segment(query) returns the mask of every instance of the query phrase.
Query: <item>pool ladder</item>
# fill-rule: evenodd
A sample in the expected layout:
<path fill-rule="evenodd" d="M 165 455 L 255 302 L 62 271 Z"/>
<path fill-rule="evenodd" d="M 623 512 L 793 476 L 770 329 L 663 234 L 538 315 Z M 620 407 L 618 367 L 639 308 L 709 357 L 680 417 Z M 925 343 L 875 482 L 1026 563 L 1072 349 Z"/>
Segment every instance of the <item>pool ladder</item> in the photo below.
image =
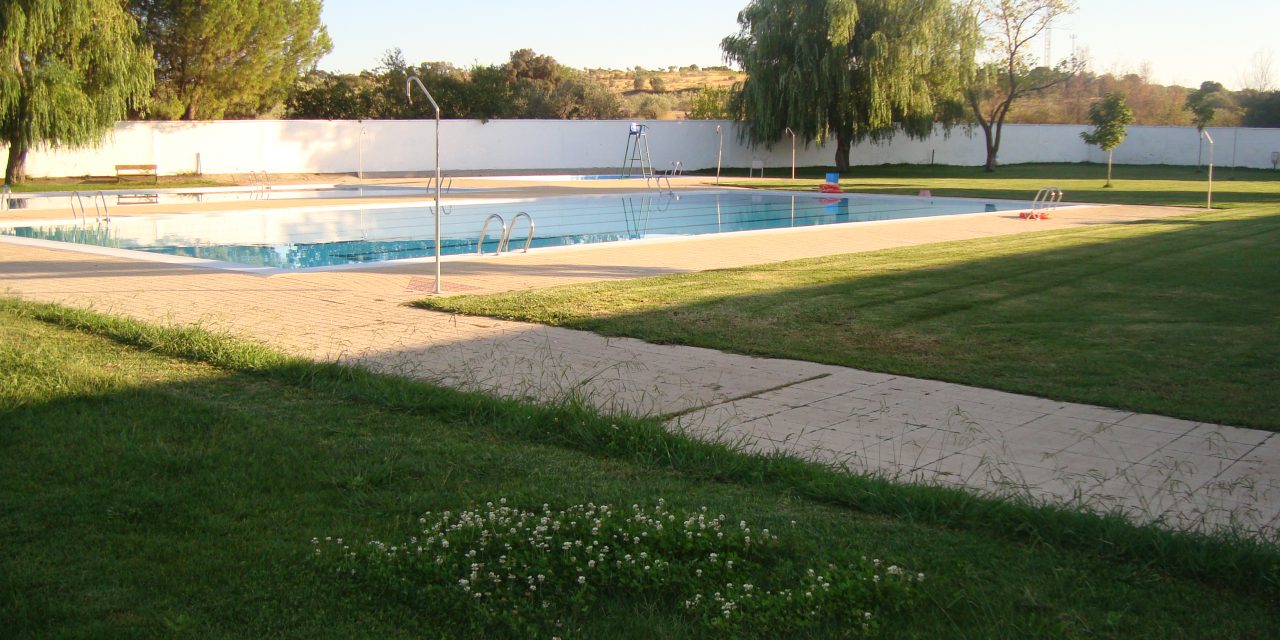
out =
<path fill-rule="evenodd" d="M 646 177 L 646 188 L 648 188 L 651 180 L 660 194 L 663 192 L 662 185 L 664 180 L 666 183 L 666 189 L 667 193 L 674 194 L 674 190 L 671 183 L 669 175 L 659 175 L 650 177 Z"/>
<path fill-rule="evenodd" d="M 0 189 L 0 211 L 9 210 L 12 191 L 9 185 L 6 182 Z"/>
<path fill-rule="evenodd" d="M 438 191 L 441 183 L 443 184 L 443 192 L 447 194 L 451 192 L 453 177 L 442 177 L 439 184 L 433 175 L 428 182 L 427 188 L 431 191 Z"/>
<path fill-rule="evenodd" d="M 89 197 L 95 206 L 95 222 L 110 222 L 110 217 L 107 203 L 105 195 L 102 191 L 98 191 Z M 81 221 L 87 221 L 87 212 L 82 195 L 79 191 L 72 192 L 71 201 L 71 208 L 73 215 L 73 220 L 77 215 Z"/>
<path fill-rule="evenodd" d="M 1064 192 L 1060 189 L 1056 187 L 1042 187 L 1037 193 L 1033 199 L 1030 211 L 1022 216 L 1026 219 L 1047 219 L 1049 212 L 1058 207 L 1064 198 Z"/>
<path fill-rule="evenodd" d="M 483 255 L 483 246 L 489 224 L 492 220 L 496 219 L 501 227 L 501 232 L 497 248 L 494 255 L 499 255 L 505 251 L 509 251 L 509 243 L 518 221 L 522 217 L 528 221 L 529 231 L 521 253 L 527 253 L 531 245 L 535 229 L 535 223 L 527 212 L 521 211 L 514 216 L 510 227 L 507 226 L 502 216 L 496 213 L 490 214 L 484 221 L 477 241 L 477 255 Z"/>
<path fill-rule="evenodd" d="M 269 177 L 268 173 L 264 170 L 260 172 L 251 170 L 249 173 L 250 181 L 253 188 L 251 195 L 251 200 L 261 200 L 270 199 L 270 190 Z"/>

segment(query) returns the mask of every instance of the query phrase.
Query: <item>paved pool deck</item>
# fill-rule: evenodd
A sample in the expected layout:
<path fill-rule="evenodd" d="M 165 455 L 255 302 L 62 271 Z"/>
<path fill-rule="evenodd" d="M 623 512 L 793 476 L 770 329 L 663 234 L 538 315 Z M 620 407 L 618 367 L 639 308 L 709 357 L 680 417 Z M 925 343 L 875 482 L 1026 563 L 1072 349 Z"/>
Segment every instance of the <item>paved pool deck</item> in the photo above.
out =
<path fill-rule="evenodd" d="M 1233 526 L 1274 536 L 1280 524 L 1280 438 L 1270 432 L 1210 424 L 806 362 L 741 356 L 706 349 L 654 344 L 532 324 L 453 315 L 410 308 L 403 303 L 429 295 L 434 286 L 432 261 L 268 276 L 91 253 L 0 236 L 0 294 L 87 308 L 161 324 L 195 325 L 259 341 L 301 356 L 357 362 L 381 370 L 456 387 L 545 402 L 579 394 L 604 410 L 667 416 L 670 427 L 702 437 L 728 440 L 753 451 L 780 451 L 859 472 L 874 472 L 904 481 L 939 483 L 1105 510 L 1121 510 L 1140 521 L 1160 520 L 1172 526 L 1205 529 Z M 444 294 L 493 292 L 765 263 L 783 260 L 1090 225 L 1132 222 L 1189 213 L 1186 209 L 1092 205 L 1059 211 L 1048 221 L 1025 221 L 1010 213 L 862 224 L 552 250 L 443 263 Z M 608 181 L 573 184 L 516 181 L 500 185 L 534 195 L 621 192 L 632 187 Z M 135 215 L 210 209 L 208 204 L 129 209 Z M 0 212 L 0 221 L 66 215 L 60 212 Z M 703 179 L 677 179 L 677 189 L 708 188 Z M 219 203 L 219 209 L 259 207 L 254 203 Z"/>

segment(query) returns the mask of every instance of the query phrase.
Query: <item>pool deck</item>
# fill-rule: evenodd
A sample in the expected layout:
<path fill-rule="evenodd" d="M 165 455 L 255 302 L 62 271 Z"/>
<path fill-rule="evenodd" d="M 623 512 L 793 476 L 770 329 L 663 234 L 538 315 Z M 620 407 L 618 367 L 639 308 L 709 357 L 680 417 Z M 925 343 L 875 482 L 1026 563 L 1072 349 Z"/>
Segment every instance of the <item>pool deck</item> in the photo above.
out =
<path fill-rule="evenodd" d="M 543 401 L 579 394 L 605 410 L 668 416 L 671 427 L 704 437 L 731 440 L 750 450 L 782 451 L 826 463 L 911 481 L 941 483 L 1126 513 L 1138 520 L 1161 520 L 1172 526 L 1212 529 L 1230 524 L 1274 536 L 1280 524 L 1280 436 L 1269 432 L 1215 425 L 806 362 L 748 357 L 699 348 L 654 344 L 532 324 L 459 316 L 410 308 L 403 303 L 429 295 L 435 285 L 431 260 L 356 269 L 260 275 L 64 250 L 0 237 L 0 294 L 94 309 L 156 323 L 194 325 L 253 339 L 296 354 L 323 359 L 342 359 L 451 386 Z M 748 265 L 791 259 L 1179 215 L 1186 209 L 1093 205 L 1058 211 L 1050 221 L 1024 221 L 1009 213 L 858 224 L 552 250 L 443 263 L 444 293 L 483 293 Z M 519 189 L 522 196 L 602 193 L 631 187 L 608 181 L 537 183 L 521 180 L 484 186 Z M 132 214 L 208 210 L 210 204 L 130 207 Z M 52 217 L 49 211 L 0 211 L 0 221 Z M 677 188 L 708 188 L 703 178 L 678 179 Z M 256 201 L 213 205 L 219 209 L 262 207 Z"/>

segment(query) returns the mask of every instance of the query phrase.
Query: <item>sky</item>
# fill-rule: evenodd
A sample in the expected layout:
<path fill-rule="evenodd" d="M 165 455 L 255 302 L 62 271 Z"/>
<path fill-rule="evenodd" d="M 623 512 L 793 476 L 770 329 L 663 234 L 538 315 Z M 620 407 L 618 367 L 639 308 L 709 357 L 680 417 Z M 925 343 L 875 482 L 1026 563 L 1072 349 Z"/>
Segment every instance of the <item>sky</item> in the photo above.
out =
<path fill-rule="evenodd" d="M 374 68 L 387 50 L 400 47 L 407 62 L 446 61 L 462 67 L 503 63 L 515 49 L 530 48 L 569 67 L 627 69 L 639 66 L 651 69 L 690 65 L 709 66 L 725 64 L 718 46 L 722 38 L 737 32 L 736 16 L 748 0 L 649 0 L 642 4 L 571 0 L 325 0 L 323 17 L 335 49 L 318 64 L 321 69 L 342 73 Z M 1148 73 L 1150 81 L 1194 87 L 1206 80 L 1215 80 L 1238 90 L 1259 57 L 1270 53 L 1273 85 L 1280 85 L 1280 0 L 1078 0 L 1078 11 L 1055 22 L 1048 49 L 1054 60 L 1070 55 L 1073 45 L 1087 54 L 1092 72 Z M 1044 54 L 1043 42 L 1033 47 L 1037 57 Z"/>

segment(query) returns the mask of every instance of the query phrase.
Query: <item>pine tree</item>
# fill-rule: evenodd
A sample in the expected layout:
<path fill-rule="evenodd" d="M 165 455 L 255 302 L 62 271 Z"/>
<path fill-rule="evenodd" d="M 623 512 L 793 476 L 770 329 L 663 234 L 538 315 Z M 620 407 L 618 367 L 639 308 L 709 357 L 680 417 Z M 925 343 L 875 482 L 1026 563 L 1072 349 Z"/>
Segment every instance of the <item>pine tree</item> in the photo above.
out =
<path fill-rule="evenodd" d="M 156 92 L 150 115 L 188 120 L 257 116 L 281 104 L 297 80 L 304 76 L 333 47 L 320 18 L 322 0 L 128 0 L 129 10 L 137 17 L 146 36 L 154 48 L 156 59 Z"/>

